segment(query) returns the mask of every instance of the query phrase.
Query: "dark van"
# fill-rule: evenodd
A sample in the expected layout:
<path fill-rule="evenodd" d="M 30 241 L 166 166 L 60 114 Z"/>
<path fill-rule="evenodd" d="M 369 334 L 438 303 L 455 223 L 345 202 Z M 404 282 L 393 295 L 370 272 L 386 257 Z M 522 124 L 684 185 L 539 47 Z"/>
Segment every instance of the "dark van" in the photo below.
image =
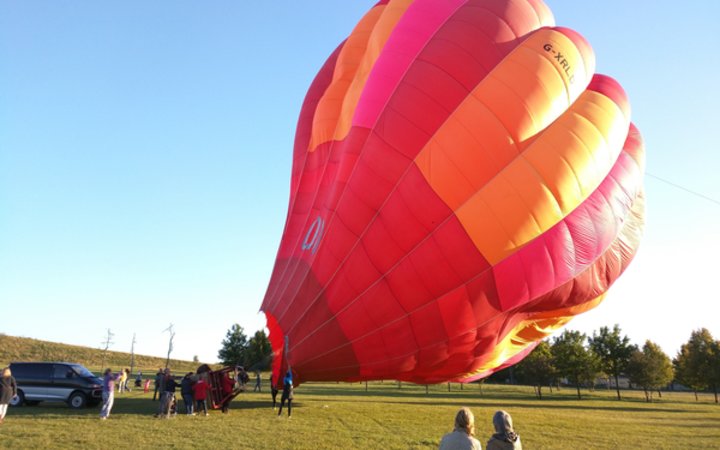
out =
<path fill-rule="evenodd" d="M 102 380 L 80 364 L 61 362 L 13 362 L 9 366 L 18 388 L 18 394 L 11 402 L 11 406 L 19 406 L 23 404 L 34 405 L 42 401 L 63 401 L 73 408 L 81 408 L 87 405 L 96 405 L 102 400 Z"/>

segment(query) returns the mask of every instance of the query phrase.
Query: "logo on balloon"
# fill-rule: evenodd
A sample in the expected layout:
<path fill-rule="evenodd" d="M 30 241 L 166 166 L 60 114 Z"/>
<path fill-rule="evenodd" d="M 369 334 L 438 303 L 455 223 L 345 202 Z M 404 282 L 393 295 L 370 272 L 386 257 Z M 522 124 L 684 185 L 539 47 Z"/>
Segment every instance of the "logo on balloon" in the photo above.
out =
<path fill-rule="evenodd" d="M 546 43 L 543 47 L 544 50 L 554 55 L 554 59 L 563 71 L 568 75 L 570 84 L 574 83 L 574 75 L 572 72 L 572 68 L 569 62 L 560 51 L 556 51 L 550 43 Z"/>
<path fill-rule="evenodd" d="M 319 215 L 312 223 L 305 236 L 304 240 L 302 244 L 302 250 L 311 250 L 313 256 L 316 252 L 323 234 L 324 228 L 324 221 Z"/>

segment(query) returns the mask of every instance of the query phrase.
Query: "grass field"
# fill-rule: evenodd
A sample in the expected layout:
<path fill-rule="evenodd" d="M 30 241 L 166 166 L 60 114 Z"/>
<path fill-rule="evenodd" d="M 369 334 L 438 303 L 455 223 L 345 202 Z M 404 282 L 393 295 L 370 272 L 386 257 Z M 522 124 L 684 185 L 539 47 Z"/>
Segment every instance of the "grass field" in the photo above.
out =
<path fill-rule="evenodd" d="M 484 445 L 492 432 L 491 416 L 499 408 L 510 412 L 526 449 L 635 449 L 720 448 L 720 405 L 714 404 L 711 395 L 702 395 L 699 402 L 689 393 L 663 393 L 662 399 L 653 403 L 646 403 L 641 392 L 624 392 L 625 400 L 617 402 L 612 391 L 584 392 L 586 398 L 577 401 L 574 389 L 562 389 L 538 401 L 529 387 L 485 385 L 480 392 L 478 385 L 452 385 L 449 393 L 446 385 L 431 386 L 427 395 L 424 386 L 378 382 L 369 384 L 367 392 L 364 384 L 307 384 L 297 387 L 292 419 L 276 417 L 271 408 L 269 393 L 242 393 L 235 399 L 227 416 L 213 410 L 209 417 L 179 415 L 169 420 L 153 419 L 158 403 L 151 401 L 151 395 L 136 391 L 117 396 L 110 420 L 99 421 L 97 408 L 75 411 L 62 404 L 43 404 L 33 407 L 10 408 L 6 421 L 0 428 L 0 448 L 134 448 L 213 448 L 226 447 L 256 449 L 408 449 L 437 448 L 441 436 L 451 429 L 454 416 L 459 406 L 469 406 L 476 415 L 477 436 Z"/>

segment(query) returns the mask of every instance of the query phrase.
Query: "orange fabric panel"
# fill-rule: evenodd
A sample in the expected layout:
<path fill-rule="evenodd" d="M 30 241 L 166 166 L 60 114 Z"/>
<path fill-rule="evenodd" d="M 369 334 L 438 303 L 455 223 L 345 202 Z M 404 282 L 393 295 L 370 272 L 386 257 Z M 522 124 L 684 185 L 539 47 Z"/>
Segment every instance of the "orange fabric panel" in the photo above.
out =
<path fill-rule="evenodd" d="M 396 0 L 384 5 L 380 5 L 371 9 L 359 23 L 348 38 L 339 55 L 334 74 L 333 81 L 318 104 L 314 119 L 308 151 L 312 152 L 318 145 L 331 140 L 343 140 L 350 130 L 354 113 L 368 77 L 388 38 L 405 11 L 415 0 Z"/>
<path fill-rule="evenodd" d="M 590 82 L 591 72 L 586 72 L 584 67 L 595 59 L 588 47 L 576 43 L 564 34 L 551 28 L 545 28 L 535 32 L 515 49 L 485 78 L 450 116 L 414 161 L 433 188 L 453 210 L 457 209 L 500 170 L 512 161 L 535 136 L 561 115 Z M 574 70 L 568 71 L 556 60 L 555 48 L 562 49 L 562 60 Z"/>
<path fill-rule="evenodd" d="M 594 91 L 587 91 L 518 158 L 514 160 L 488 184 L 471 197 L 456 213 L 471 238 L 488 261 L 494 264 L 515 251 L 550 228 L 581 203 L 602 182 L 622 149 L 629 123 L 621 109 L 607 97 Z"/>

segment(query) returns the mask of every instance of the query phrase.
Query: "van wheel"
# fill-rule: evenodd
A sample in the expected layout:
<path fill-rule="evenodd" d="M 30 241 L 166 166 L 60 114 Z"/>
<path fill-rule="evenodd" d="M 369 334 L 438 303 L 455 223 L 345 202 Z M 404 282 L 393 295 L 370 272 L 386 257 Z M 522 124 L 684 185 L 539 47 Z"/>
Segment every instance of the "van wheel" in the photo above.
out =
<path fill-rule="evenodd" d="M 12 406 L 22 406 L 25 401 L 25 397 L 23 391 L 18 389 L 17 391 L 17 395 L 10 400 L 9 405 Z"/>
<path fill-rule="evenodd" d="M 73 408 L 77 409 L 82 408 L 87 404 L 87 398 L 85 394 L 81 392 L 74 392 L 69 399 L 69 405 Z"/>

